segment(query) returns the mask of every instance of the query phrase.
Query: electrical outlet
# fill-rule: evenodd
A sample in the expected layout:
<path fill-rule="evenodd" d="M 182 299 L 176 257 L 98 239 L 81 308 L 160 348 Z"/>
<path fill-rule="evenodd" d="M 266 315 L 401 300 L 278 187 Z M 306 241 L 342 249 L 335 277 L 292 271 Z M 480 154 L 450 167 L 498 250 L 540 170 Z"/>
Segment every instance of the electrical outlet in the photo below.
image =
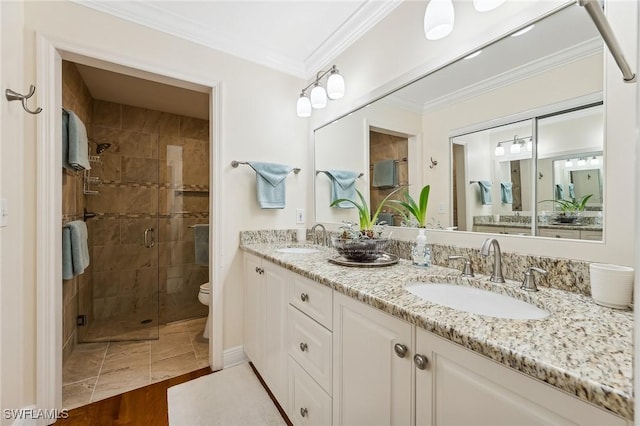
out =
<path fill-rule="evenodd" d="M 304 215 L 304 209 L 296 209 L 296 224 L 304 224 L 305 220 Z"/>
<path fill-rule="evenodd" d="M 440 203 L 438 206 L 438 213 L 440 214 L 444 214 L 445 212 L 445 207 L 444 203 Z"/>

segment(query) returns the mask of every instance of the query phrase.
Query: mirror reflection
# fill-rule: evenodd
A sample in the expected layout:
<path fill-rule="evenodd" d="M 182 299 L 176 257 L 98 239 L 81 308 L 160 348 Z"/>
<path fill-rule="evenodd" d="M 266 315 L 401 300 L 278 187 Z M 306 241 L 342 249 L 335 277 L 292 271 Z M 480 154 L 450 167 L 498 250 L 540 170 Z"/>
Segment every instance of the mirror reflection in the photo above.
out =
<path fill-rule="evenodd" d="M 372 205 L 395 185 L 407 183 L 414 199 L 424 185 L 431 184 L 431 200 L 450 200 L 451 215 L 437 215 L 446 203 L 430 201 L 429 222 L 439 227 L 474 232 L 511 233 L 581 239 L 597 239 L 602 236 L 603 165 L 604 157 L 602 106 L 602 42 L 593 24 L 579 6 L 573 4 L 536 23 L 532 30 L 518 37 L 508 36 L 483 49 L 481 55 L 459 60 L 315 131 L 315 169 L 360 172 L 354 184 Z M 357 220 L 356 211 L 329 207 L 334 180 L 319 172 L 315 180 L 315 221 L 334 223 Z M 559 201 L 579 200 L 590 193 L 578 217 L 571 226 L 594 231 L 593 235 L 556 228 L 560 233 L 542 232 L 545 227 L 557 227 L 563 208 Z M 429 181 L 430 154 L 436 149 L 443 151 L 444 145 L 451 154 L 450 180 Z M 377 162 L 396 161 L 391 183 L 385 188 L 375 187 Z M 406 145 L 406 157 L 391 146 L 392 137 L 401 138 Z M 384 221 L 402 226 L 402 218 L 390 210 Z M 491 196 L 491 204 L 482 203 L 482 192 Z M 446 159 L 440 158 L 440 167 L 448 167 Z M 575 167 L 566 167 L 570 159 Z M 560 186 L 563 198 L 557 198 Z"/>

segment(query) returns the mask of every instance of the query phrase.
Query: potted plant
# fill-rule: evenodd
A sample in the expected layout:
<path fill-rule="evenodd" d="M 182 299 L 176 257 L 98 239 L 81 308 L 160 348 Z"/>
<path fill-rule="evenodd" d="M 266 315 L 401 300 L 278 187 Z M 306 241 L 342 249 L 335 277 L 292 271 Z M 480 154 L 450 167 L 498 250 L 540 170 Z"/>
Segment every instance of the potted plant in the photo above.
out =
<path fill-rule="evenodd" d="M 589 194 L 578 198 L 573 198 L 569 200 L 562 199 L 552 200 L 544 200 L 540 202 L 551 202 L 555 204 L 559 207 L 560 213 L 556 217 L 556 221 L 562 223 L 574 223 L 578 219 L 579 213 L 585 210 L 586 204 L 593 194 Z"/>
<path fill-rule="evenodd" d="M 422 189 L 417 203 L 411 196 L 407 190 L 404 192 L 402 200 L 389 200 L 390 207 L 397 211 L 406 217 L 407 213 L 415 219 L 419 228 L 425 228 L 427 221 L 427 210 L 430 191 L 430 185 L 426 185 Z M 403 207 L 401 208 L 394 205 L 396 205 Z"/>

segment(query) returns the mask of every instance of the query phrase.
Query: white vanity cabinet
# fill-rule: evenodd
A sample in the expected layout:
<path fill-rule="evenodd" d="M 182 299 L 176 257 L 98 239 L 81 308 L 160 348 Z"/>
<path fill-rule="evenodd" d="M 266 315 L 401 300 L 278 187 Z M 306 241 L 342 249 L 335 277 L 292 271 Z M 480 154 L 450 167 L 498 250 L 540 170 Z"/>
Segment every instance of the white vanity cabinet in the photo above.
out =
<path fill-rule="evenodd" d="M 412 359 L 412 325 L 354 299 L 335 292 L 334 297 L 334 334 L 333 424 L 338 425 L 411 425 L 413 364 Z"/>
<path fill-rule="evenodd" d="M 522 424 L 535 425 L 627 425 L 625 420 L 548 385 L 502 365 L 422 329 L 416 328 L 416 354 L 422 358 L 416 365 L 416 426 L 466 424 L 494 426 Z"/>
<path fill-rule="evenodd" d="M 285 411 L 288 396 L 287 353 L 287 321 L 288 289 L 289 272 L 283 268 L 249 254 L 245 254 L 244 321 L 244 351 L 259 372 L 273 394 Z"/>

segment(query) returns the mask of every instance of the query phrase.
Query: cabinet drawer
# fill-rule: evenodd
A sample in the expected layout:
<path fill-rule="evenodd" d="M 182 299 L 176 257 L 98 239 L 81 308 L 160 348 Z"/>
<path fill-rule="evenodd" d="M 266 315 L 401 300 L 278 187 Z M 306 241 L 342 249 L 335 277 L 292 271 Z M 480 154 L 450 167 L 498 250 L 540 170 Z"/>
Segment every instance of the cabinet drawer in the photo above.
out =
<path fill-rule="evenodd" d="M 580 231 L 576 230 L 556 229 L 543 228 L 539 230 L 540 236 L 547 237 L 557 238 L 576 239 L 580 239 Z"/>
<path fill-rule="evenodd" d="M 332 329 L 332 289 L 300 276 L 295 275 L 290 281 L 289 292 L 289 303 L 295 306 L 303 312 L 311 317 L 330 330 Z"/>
<path fill-rule="evenodd" d="M 332 424 L 332 399 L 323 390 L 304 370 L 293 358 L 289 358 L 289 405 L 288 416 L 294 425 L 322 425 L 324 426 Z"/>
<path fill-rule="evenodd" d="M 580 231 L 581 237 L 581 239 L 585 240 L 598 241 L 602 241 L 602 231 L 590 230 L 586 230 L 588 231 Z"/>
<path fill-rule="evenodd" d="M 289 325 L 290 329 L 289 350 L 289 355 L 295 359 L 326 392 L 330 394 L 332 387 L 332 333 L 291 305 L 289 307 Z"/>

